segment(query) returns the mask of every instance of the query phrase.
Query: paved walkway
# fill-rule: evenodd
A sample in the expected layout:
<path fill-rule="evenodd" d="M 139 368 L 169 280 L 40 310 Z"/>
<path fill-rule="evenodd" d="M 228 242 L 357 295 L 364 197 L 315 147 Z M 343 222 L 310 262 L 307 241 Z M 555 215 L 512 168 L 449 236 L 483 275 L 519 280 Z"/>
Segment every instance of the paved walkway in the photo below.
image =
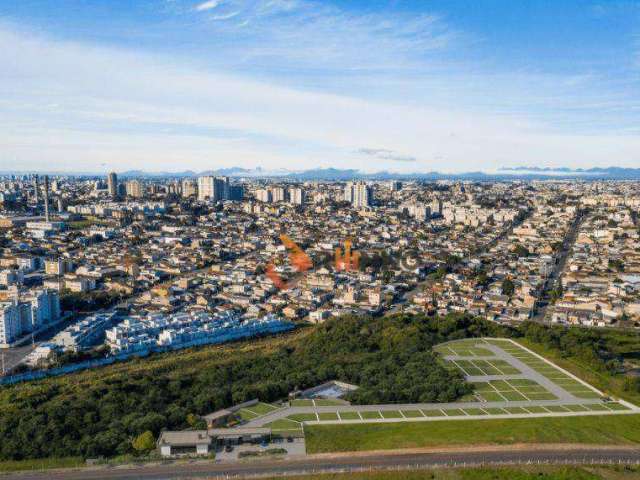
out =
<path fill-rule="evenodd" d="M 364 405 L 315 407 L 311 406 L 287 407 L 272 412 L 243 424 L 242 427 L 260 427 L 280 419 L 297 414 L 313 414 L 320 413 L 367 412 L 409 410 L 438 410 L 459 409 L 480 408 L 484 409 L 491 408 L 544 406 L 571 405 L 582 405 L 602 403 L 599 399 L 581 399 L 574 398 L 566 400 L 526 401 L 474 402 L 467 402 L 396 404 Z M 403 419 L 395 418 L 388 420 L 399 421 Z M 416 422 L 420 417 L 409 419 Z M 452 417 L 436 417 L 442 419 Z M 347 419 L 340 422 L 347 423 Z M 362 421 L 371 421 L 369 418 Z M 484 415 L 484 419 L 490 415 Z M 624 411 L 614 413 L 624 413 Z M 606 412 L 596 412 L 601 414 Z"/>

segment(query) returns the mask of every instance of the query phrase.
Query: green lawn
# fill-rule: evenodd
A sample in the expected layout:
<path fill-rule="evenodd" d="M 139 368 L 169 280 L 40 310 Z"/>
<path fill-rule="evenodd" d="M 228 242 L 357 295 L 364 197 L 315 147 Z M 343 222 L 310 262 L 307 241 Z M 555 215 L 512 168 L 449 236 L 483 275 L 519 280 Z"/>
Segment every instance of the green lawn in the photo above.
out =
<path fill-rule="evenodd" d="M 285 419 L 280 419 L 266 425 L 265 426 L 275 431 L 284 430 L 301 430 L 302 426 L 299 422 L 292 420 L 284 418 Z"/>
<path fill-rule="evenodd" d="M 567 358 L 562 356 L 561 352 L 549 349 L 539 344 L 531 342 L 525 339 L 518 339 L 520 343 L 565 369 L 602 391 L 625 399 L 635 403 L 640 403 L 640 393 L 630 390 L 624 388 L 625 375 L 613 375 L 601 372 L 595 369 L 590 365 L 573 357 Z M 606 335 L 614 335 L 617 333 L 607 332 Z M 576 380 L 571 379 L 573 383 Z"/>
<path fill-rule="evenodd" d="M 309 421 L 316 421 L 317 419 L 316 415 L 313 413 L 302 413 L 298 414 L 294 414 L 287 417 L 287 418 L 298 422 Z"/>
<path fill-rule="evenodd" d="M 537 414 L 538 413 L 549 413 L 543 407 L 537 406 L 527 406 L 526 409 L 528 411 L 531 413 Z"/>
<path fill-rule="evenodd" d="M 485 392 L 480 392 L 479 394 L 483 399 L 484 401 L 488 402 L 501 401 L 505 401 L 505 397 L 501 396 L 501 395 L 494 391 L 489 391 Z"/>
<path fill-rule="evenodd" d="M 436 409 L 430 409 L 426 410 L 423 410 L 427 417 L 440 417 L 445 416 L 445 414 L 442 410 Z"/>
<path fill-rule="evenodd" d="M 341 401 L 337 400 L 325 399 L 315 399 L 314 401 L 316 406 L 340 406 L 345 405 L 345 403 Z"/>
<path fill-rule="evenodd" d="M 247 409 L 259 415 L 263 415 L 271 412 L 278 409 L 279 408 L 275 406 L 270 404 L 260 402 L 260 403 L 257 404 L 249 407 L 247 407 Z"/>
<path fill-rule="evenodd" d="M 258 417 L 259 415 L 253 412 L 246 409 L 239 409 L 241 410 L 237 411 L 237 415 L 239 415 L 242 420 L 246 421 L 251 420 Z"/>
<path fill-rule="evenodd" d="M 342 420 L 360 420 L 360 417 L 357 412 L 351 412 L 348 411 L 344 412 L 340 412 L 340 416 Z"/>
<path fill-rule="evenodd" d="M 492 415 L 498 415 L 507 414 L 508 412 L 503 409 L 499 408 L 485 408 L 485 411 Z"/>
<path fill-rule="evenodd" d="M 525 414 L 529 413 L 528 411 L 521 407 L 506 407 L 504 408 L 508 413 L 513 414 Z"/>
<path fill-rule="evenodd" d="M 455 421 L 409 422 L 347 425 L 314 425 L 306 428 L 306 438 L 307 452 L 311 453 L 360 450 L 391 449 L 455 445 L 490 444 L 499 445 L 517 443 L 559 443 L 616 444 L 629 444 L 640 443 L 640 415 L 610 415 L 608 416 L 552 417 L 517 419 L 502 419 Z"/>
<path fill-rule="evenodd" d="M 382 418 L 379 412 L 377 411 L 362 411 L 364 412 L 360 412 L 362 419 L 378 419 Z"/>
<path fill-rule="evenodd" d="M 481 409 L 477 408 L 465 408 L 464 411 L 467 415 L 486 415 L 487 413 Z"/>
<path fill-rule="evenodd" d="M 416 410 L 403 410 L 402 412 L 406 418 L 420 418 L 425 416 L 420 412 L 421 411 Z"/>
<path fill-rule="evenodd" d="M 70 457 L 68 458 L 59 458 L 39 459 L 12 461 L 0 461 L 0 472 L 8 472 L 28 470 L 38 470 L 58 468 L 75 468 L 85 466 L 85 461 L 81 458 Z"/>
<path fill-rule="evenodd" d="M 381 411 L 382 416 L 386 419 L 395 418 L 402 418 L 402 416 L 400 412 L 396 410 L 397 411 Z"/>
<path fill-rule="evenodd" d="M 446 416 L 465 416 L 465 414 L 463 410 L 461 409 L 445 409 L 443 410 Z"/>
<path fill-rule="evenodd" d="M 569 410 L 573 412 L 581 412 L 588 411 L 589 409 L 582 405 L 565 405 L 564 407 Z"/>
<path fill-rule="evenodd" d="M 323 413 L 318 413 L 319 420 L 324 421 L 334 421 L 339 420 L 337 413 L 333 412 L 327 412 Z"/>

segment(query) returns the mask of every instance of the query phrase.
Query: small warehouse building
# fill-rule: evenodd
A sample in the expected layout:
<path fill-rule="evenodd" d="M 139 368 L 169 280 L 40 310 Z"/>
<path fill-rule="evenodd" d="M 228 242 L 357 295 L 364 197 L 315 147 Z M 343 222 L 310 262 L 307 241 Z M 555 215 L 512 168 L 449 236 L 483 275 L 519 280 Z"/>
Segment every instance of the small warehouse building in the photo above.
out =
<path fill-rule="evenodd" d="M 163 457 L 190 455 L 208 455 L 210 450 L 212 439 L 206 430 L 196 430 L 192 431 L 166 431 L 162 432 L 158 440 L 158 446 L 160 453 Z"/>
<path fill-rule="evenodd" d="M 206 422 L 208 428 L 212 428 L 221 427 L 225 425 L 233 418 L 234 412 L 229 409 L 222 409 L 202 417 Z"/>

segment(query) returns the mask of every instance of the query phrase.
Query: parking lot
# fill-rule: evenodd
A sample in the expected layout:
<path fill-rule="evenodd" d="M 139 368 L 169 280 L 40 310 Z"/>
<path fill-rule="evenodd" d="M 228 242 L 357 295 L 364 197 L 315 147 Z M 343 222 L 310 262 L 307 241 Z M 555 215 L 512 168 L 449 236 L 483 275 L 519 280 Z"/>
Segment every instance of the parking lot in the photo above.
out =
<path fill-rule="evenodd" d="M 216 461 L 223 462 L 227 461 L 234 462 L 244 458 L 288 458 L 305 455 L 305 442 L 304 438 L 292 438 L 288 441 L 287 438 L 274 438 L 272 441 L 264 444 L 241 444 L 226 448 L 220 446 L 216 450 Z"/>

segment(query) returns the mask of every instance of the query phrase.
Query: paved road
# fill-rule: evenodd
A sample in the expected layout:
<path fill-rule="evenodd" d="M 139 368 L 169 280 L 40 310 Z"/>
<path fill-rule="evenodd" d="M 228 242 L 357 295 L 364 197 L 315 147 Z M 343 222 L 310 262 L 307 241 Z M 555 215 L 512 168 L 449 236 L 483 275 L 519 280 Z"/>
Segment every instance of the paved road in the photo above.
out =
<path fill-rule="evenodd" d="M 549 276 L 545 282 L 542 292 L 540 296 L 541 301 L 541 305 L 532 320 L 541 322 L 545 320 L 546 313 L 549 305 L 551 291 L 556 285 L 560 277 L 564 270 L 571 249 L 577 237 L 578 230 L 586 213 L 580 211 L 576 216 L 563 242 L 558 260 Z"/>
<path fill-rule="evenodd" d="M 450 451 L 438 453 L 413 453 L 393 452 L 362 456 L 354 455 L 326 456 L 311 456 L 297 460 L 266 461 L 229 464 L 195 461 L 191 463 L 131 467 L 69 470 L 65 471 L 31 472 L 2 476 L 7 479 L 36 480 L 100 480 L 117 479 L 121 480 L 199 478 L 243 478 L 270 475 L 277 477 L 286 474 L 301 474 L 398 469 L 419 469 L 457 465 L 460 466 L 541 463 L 566 464 L 579 463 L 640 463 L 640 450 L 627 448 L 594 447 L 576 447 L 572 449 L 544 448 L 535 448 L 516 450 L 505 447 L 493 450 L 473 451 Z"/>

